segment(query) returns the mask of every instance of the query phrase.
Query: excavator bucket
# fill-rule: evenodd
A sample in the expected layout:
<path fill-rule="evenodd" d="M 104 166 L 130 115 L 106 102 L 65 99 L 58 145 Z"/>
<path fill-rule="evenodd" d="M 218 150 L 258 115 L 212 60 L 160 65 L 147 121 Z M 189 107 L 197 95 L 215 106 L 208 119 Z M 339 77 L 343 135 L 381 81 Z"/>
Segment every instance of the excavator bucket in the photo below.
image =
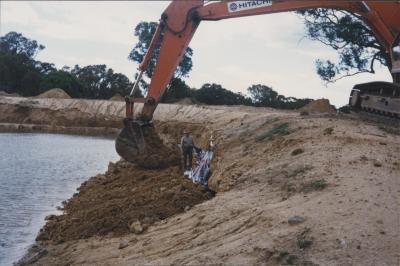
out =
<path fill-rule="evenodd" d="M 119 134 L 116 140 L 115 145 L 117 153 L 125 160 L 131 162 L 135 162 L 136 157 L 143 153 L 145 149 L 145 143 L 143 134 L 142 130 L 142 126 L 140 122 L 134 120 L 126 119 L 124 122 L 124 127 Z"/>

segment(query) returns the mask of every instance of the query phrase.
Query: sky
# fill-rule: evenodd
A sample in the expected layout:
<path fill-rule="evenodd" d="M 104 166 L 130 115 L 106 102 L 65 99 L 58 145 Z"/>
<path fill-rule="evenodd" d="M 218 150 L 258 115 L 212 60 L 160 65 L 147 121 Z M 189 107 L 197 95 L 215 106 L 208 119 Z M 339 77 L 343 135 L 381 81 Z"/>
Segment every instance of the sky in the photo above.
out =
<path fill-rule="evenodd" d="M 282 95 L 300 98 L 328 98 L 333 105 L 341 106 L 347 103 L 351 89 L 354 84 L 378 80 L 391 81 L 390 72 L 384 67 L 376 67 L 376 74 L 362 74 L 340 80 L 333 84 L 326 85 L 315 72 L 315 60 L 319 58 L 335 60 L 338 56 L 334 50 L 317 42 L 304 38 L 305 30 L 301 17 L 293 13 L 280 13 L 214 21 L 202 21 L 190 44 L 193 51 L 193 68 L 185 82 L 192 87 L 199 88 L 205 83 L 217 83 L 232 91 L 246 93 L 248 87 L 254 84 L 263 84 L 271 87 Z M 25 37 L 36 40 L 47 47 L 35 58 L 39 60 L 53 63 L 59 68 L 65 66 L 103 64 L 126 75 L 133 81 L 138 64 L 126 58 L 138 39 L 134 35 L 134 27 L 141 21 L 158 21 L 163 11 L 169 3 L 168 1 L 53 1 L 0 1 L 0 35 L 2 36 L 11 31 L 22 33 Z"/>

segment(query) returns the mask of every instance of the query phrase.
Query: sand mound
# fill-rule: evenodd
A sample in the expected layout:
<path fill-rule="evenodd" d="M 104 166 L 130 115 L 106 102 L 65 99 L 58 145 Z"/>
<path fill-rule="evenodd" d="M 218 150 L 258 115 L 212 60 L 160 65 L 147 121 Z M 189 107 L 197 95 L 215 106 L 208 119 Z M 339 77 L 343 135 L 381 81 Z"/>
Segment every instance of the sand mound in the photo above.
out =
<path fill-rule="evenodd" d="M 336 109 L 331 105 L 328 99 L 319 99 L 311 102 L 305 106 L 300 109 L 300 111 L 303 111 L 311 113 L 336 113 Z"/>
<path fill-rule="evenodd" d="M 63 90 L 59 88 L 56 88 L 49 90 L 35 97 L 40 98 L 50 98 L 67 99 L 71 99 L 71 97 Z"/>
<path fill-rule="evenodd" d="M 103 175 L 98 175 L 83 183 L 79 189 L 79 193 L 75 194 L 69 201 L 64 203 L 64 215 L 48 217 L 48 222 L 38 236 L 38 240 L 50 241 L 58 243 L 70 240 L 87 238 L 96 235 L 104 235 L 119 236 L 131 232 L 130 226 L 135 222 L 145 230 L 149 225 L 183 211 L 214 196 L 213 192 L 193 183 L 182 175 L 178 166 L 171 167 L 162 171 L 152 170 L 141 170 L 132 164 L 122 161 L 115 164 L 110 163 L 108 171 Z"/>
<path fill-rule="evenodd" d="M 176 104 L 183 105 L 191 105 L 195 104 L 191 98 L 184 98 L 176 102 Z"/>
<path fill-rule="evenodd" d="M 19 94 L 15 93 L 8 93 L 4 91 L 0 91 L 0 96 L 13 97 L 21 97 Z"/>
<path fill-rule="evenodd" d="M 125 101 L 124 97 L 121 96 L 121 95 L 117 93 L 118 94 L 116 94 L 109 99 L 111 101 Z"/>

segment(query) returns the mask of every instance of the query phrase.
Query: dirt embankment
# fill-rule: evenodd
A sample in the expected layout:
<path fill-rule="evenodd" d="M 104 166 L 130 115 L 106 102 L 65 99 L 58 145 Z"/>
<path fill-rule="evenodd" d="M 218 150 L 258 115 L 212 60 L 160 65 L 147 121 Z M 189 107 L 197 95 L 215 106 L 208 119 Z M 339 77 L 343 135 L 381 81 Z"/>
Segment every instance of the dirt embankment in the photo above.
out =
<path fill-rule="evenodd" d="M 176 144 L 184 128 L 191 131 L 197 138 L 199 146 L 204 140 L 207 133 L 201 125 L 190 125 L 186 126 L 179 123 L 159 123 L 156 128 L 163 136 L 163 141 L 153 130 L 151 135 L 146 137 L 147 158 L 142 158 L 134 164 L 122 160 L 114 164 L 110 162 L 107 173 L 95 176 L 83 183 L 76 194 L 69 200 L 63 203 L 64 215 L 48 217 L 48 222 L 38 235 L 37 240 L 55 243 L 88 238 L 94 236 L 119 236 L 128 234 L 133 232 L 140 233 L 155 222 L 160 221 L 189 209 L 195 205 L 212 198 L 215 194 L 212 190 L 195 184 L 182 175 L 180 152 Z"/>
<path fill-rule="evenodd" d="M 35 99 L 4 97 L 0 97 L 0 132 L 38 132 L 61 133 L 88 135 L 100 135 L 115 136 L 122 125 L 122 119 L 115 114 L 118 106 L 110 104 L 109 106 L 110 110 L 103 110 L 103 106 L 107 105 L 107 101 L 95 101 L 85 100 L 65 99 L 35 98 Z"/>
<path fill-rule="evenodd" d="M 212 133 L 216 139 L 216 148 L 209 185 L 217 193 L 210 201 L 211 193 L 181 177 L 178 166 L 174 163 L 163 169 L 144 170 L 123 162 L 110 166 L 107 173 L 92 178 L 82 185 L 78 193 L 65 204 L 65 213 L 59 217 L 51 217 L 38 238 L 39 242 L 25 262 L 35 265 L 167 265 L 180 264 L 301 265 L 398 265 L 400 260 L 399 250 L 400 236 L 400 193 L 400 137 L 395 129 L 399 127 L 398 122 L 382 124 L 363 120 L 357 115 L 314 115 L 302 116 L 297 112 L 288 112 L 265 108 L 160 105 L 156 114 L 158 132 L 165 145 L 174 147 L 184 127 L 189 127 L 201 146 Z"/>
<path fill-rule="evenodd" d="M 104 236 L 115 237 L 145 230 L 156 221 L 160 221 L 189 209 L 195 205 L 213 197 L 213 192 L 202 187 L 194 184 L 188 179 L 183 177 L 178 162 L 160 171 L 159 169 L 148 170 L 138 167 L 126 162 L 119 162 L 115 164 L 110 163 L 108 171 L 104 174 L 97 175 L 82 184 L 78 193 L 64 204 L 64 214 L 60 216 L 50 216 L 46 225 L 36 238 L 41 241 L 50 241 L 54 243 L 60 243 L 72 240 L 84 239 L 94 236 Z"/>

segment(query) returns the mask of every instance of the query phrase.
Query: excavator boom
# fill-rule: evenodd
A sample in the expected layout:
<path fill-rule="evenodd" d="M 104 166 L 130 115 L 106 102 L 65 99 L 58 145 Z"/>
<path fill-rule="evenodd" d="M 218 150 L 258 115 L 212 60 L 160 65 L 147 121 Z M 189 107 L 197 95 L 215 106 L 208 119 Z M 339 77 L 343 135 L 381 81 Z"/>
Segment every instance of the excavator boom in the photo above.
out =
<path fill-rule="evenodd" d="M 162 43 L 151 80 L 148 92 L 144 100 L 142 111 L 135 118 L 133 112 L 133 103 L 141 101 L 133 97 L 138 80 L 135 85 L 130 96 L 126 98 L 126 112 L 125 127 L 122 132 L 122 136 L 118 137 L 116 145 L 118 153 L 124 158 L 134 162 L 134 156 L 126 156 L 139 153 L 145 146 L 142 134 L 138 134 L 140 127 L 151 125 L 154 112 L 160 100 L 196 30 L 202 20 L 214 21 L 232 18 L 318 8 L 328 8 L 344 10 L 360 15 L 382 44 L 392 59 L 392 74 L 394 83 L 400 83 L 400 47 L 398 43 L 400 31 L 400 1 L 365 1 L 323 0 L 319 1 L 283 0 L 259 0 L 245 1 L 229 0 L 223 1 L 183 0 L 173 0 L 161 16 L 160 22 L 154 35 L 147 53 L 139 67 L 141 73 L 145 71 L 157 45 Z M 137 147 L 127 152 L 123 147 Z M 396 95 L 396 86 L 393 90 L 393 95 Z M 135 142 L 142 143 L 137 146 Z"/>

